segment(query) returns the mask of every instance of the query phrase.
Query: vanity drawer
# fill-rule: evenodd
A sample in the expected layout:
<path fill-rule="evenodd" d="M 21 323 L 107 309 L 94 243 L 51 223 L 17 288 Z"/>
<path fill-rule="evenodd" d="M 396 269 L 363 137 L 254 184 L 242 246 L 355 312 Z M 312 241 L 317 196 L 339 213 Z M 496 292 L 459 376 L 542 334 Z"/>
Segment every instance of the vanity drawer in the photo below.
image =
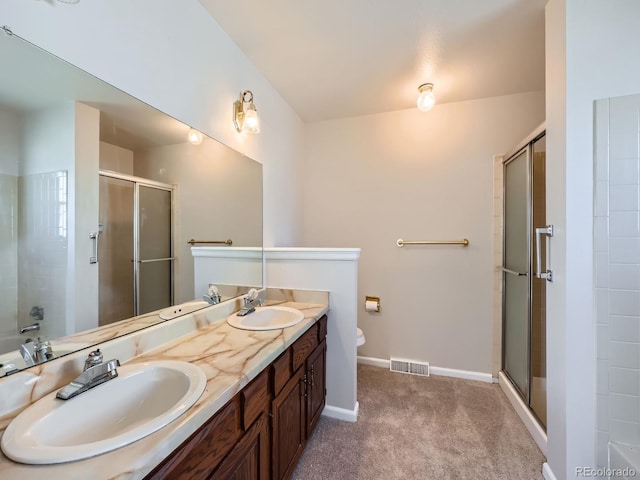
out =
<path fill-rule="evenodd" d="M 304 363 L 306 359 L 318 344 L 318 333 L 317 322 L 299 339 L 293 344 L 292 349 L 293 364 L 292 366 L 293 372 L 296 372 Z"/>
<path fill-rule="evenodd" d="M 243 411 L 243 427 L 246 431 L 259 416 L 262 412 L 267 411 L 269 404 L 268 375 L 267 370 L 265 370 L 241 391 L 241 395 Z"/>
<path fill-rule="evenodd" d="M 272 364 L 273 380 L 273 390 L 274 396 L 277 396 L 285 385 L 291 376 L 291 349 L 287 349 Z"/>

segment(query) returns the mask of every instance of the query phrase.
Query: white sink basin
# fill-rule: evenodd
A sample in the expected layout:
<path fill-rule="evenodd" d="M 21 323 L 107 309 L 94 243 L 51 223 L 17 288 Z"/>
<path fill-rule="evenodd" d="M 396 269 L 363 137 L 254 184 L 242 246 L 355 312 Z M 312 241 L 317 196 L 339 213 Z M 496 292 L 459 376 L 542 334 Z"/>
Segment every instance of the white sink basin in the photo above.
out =
<path fill-rule="evenodd" d="M 159 313 L 159 317 L 164 320 L 170 320 L 193 312 L 204 308 L 210 306 L 208 302 L 201 300 L 196 300 L 173 306 L 163 310 Z"/>
<path fill-rule="evenodd" d="M 134 442 L 160 429 L 182 414 L 198 400 L 206 385 L 206 376 L 200 368 L 187 362 L 171 361 L 153 361 L 122 366 L 118 368 L 118 377 L 68 400 L 56 399 L 56 390 L 35 403 L 20 414 L 10 423 L 2 437 L 1 446 L 6 456 L 18 462 L 32 464 L 53 464 L 83 459 L 104 453 Z"/>
<path fill-rule="evenodd" d="M 267 307 L 257 307 L 254 312 L 244 316 L 233 315 L 227 318 L 227 322 L 232 326 L 240 329 L 257 331 L 262 330 L 269 330 L 286 328 L 295 325 L 304 319 L 304 314 L 300 311 L 289 307 L 273 306 Z"/>

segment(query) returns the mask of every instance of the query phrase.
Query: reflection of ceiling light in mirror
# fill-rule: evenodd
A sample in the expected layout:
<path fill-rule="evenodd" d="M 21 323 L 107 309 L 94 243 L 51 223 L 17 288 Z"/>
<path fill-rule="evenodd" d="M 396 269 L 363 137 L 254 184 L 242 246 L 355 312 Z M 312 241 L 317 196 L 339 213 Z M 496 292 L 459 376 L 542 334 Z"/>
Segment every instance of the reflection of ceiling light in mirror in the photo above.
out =
<path fill-rule="evenodd" d="M 188 140 L 191 144 L 195 145 L 199 145 L 202 141 L 203 137 L 202 133 L 192 128 L 191 128 L 188 133 Z"/>
<path fill-rule="evenodd" d="M 434 106 L 435 102 L 435 97 L 433 91 L 433 83 L 426 83 L 419 86 L 418 89 L 420 93 L 417 99 L 417 106 L 419 110 L 425 112 L 430 110 Z"/>
<path fill-rule="evenodd" d="M 234 117 L 233 115 L 234 126 L 238 132 L 259 133 L 260 131 L 260 124 L 256 108 L 253 102 L 253 93 L 249 89 L 240 94 L 240 99 L 234 102 L 233 109 Z"/>

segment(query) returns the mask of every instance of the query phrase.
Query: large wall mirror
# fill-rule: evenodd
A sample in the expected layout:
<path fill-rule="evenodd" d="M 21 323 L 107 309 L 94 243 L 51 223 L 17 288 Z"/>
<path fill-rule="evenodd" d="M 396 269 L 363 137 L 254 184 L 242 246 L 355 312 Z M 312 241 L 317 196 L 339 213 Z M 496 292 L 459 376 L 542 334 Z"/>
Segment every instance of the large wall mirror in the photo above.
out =
<path fill-rule="evenodd" d="M 96 328 L 111 329 L 96 342 L 130 332 L 132 327 L 121 328 L 131 317 L 146 318 L 135 329 L 162 321 L 157 312 L 167 307 L 199 299 L 208 292 L 194 289 L 194 263 L 189 242 L 232 242 L 228 248 L 247 247 L 262 250 L 262 165 L 206 136 L 197 145 L 188 140 L 190 127 L 14 35 L 0 35 L 0 53 L 4 73 L 0 78 L 0 272 L 0 355 L 0 364 L 8 364 L 29 338 L 54 341 Z M 234 286 L 220 286 L 223 301 L 262 284 L 262 270 Z M 19 370 L 26 365 L 14 362 Z"/>

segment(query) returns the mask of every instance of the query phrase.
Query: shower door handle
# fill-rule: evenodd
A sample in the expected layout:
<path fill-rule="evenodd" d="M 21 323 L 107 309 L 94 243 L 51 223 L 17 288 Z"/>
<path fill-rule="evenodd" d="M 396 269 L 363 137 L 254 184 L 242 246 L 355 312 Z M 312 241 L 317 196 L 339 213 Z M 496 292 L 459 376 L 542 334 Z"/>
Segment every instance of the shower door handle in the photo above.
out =
<path fill-rule="evenodd" d="M 98 246 L 100 231 L 96 231 L 98 232 L 92 232 L 89 234 L 89 238 L 93 240 L 93 256 L 91 256 L 89 260 L 90 264 L 94 264 L 98 263 Z"/>
<path fill-rule="evenodd" d="M 528 273 L 524 272 L 518 272 L 507 268 L 503 266 L 504 267 L 501 267 L 502 272 L 506 272 L 505 273 L 517 276 L 528 276 Z"/>
<path fill-rule="evenodd" d="M 551 270 L 547 268 L 543 273 L 541 263 L 541 245 L 542 235 L 545 235 L 545 241 L 549 238 L 553 236 L 553 225 L 546 225 L 548 226 L 535 228 L 536 246 L 536 269 L 535 276 L 538 278 L 547 280 L 549 282 L 553 282 L 553 274 Z M 546 255 L 545 266 L 548 266 L 548 247 L 545 250 Z"/>

